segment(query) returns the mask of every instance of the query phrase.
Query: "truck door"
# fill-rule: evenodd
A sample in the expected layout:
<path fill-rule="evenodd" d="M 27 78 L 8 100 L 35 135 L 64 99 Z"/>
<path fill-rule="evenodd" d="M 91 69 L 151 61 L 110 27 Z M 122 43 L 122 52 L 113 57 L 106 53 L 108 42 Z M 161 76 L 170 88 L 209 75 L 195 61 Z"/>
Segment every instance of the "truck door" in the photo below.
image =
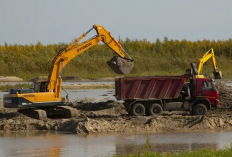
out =
<path fill-rule="evenodd" d="M 199 97 L 204 97 L 208 99 L 211 103 L 213 103 L 216 101 L 214 100 L 218 98 L 218 94 L 216 90 L 212 80 L 203 78 L 202 79 L 198 78 L 197 80 L 196 87 L 197 88 L 196 92 L 196 96 Z"/>

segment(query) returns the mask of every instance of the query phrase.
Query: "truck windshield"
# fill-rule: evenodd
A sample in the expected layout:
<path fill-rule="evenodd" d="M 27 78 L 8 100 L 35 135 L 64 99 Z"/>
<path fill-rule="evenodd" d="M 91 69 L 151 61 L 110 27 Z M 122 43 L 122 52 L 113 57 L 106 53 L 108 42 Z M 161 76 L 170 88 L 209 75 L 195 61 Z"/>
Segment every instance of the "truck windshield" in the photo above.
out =
<path fill-rule="evenodd" d="M 212 82 L 205 82 L 207 81 L 203 82 L 203 89 L 209 90 L 213 90 L 214 88 L 214 87 Z"/>

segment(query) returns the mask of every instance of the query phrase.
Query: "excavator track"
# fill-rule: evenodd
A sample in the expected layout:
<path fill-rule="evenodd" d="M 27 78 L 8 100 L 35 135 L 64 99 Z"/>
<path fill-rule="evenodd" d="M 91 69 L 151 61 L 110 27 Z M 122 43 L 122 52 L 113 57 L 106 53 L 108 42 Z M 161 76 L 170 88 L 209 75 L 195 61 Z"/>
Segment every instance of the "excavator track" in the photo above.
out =
<path fill-rule="evenodd" d="M 48 119 L 49 118 L 68 118 L 77 117 L 79 115 L 77 109 L 73 108 L 69 106 L 56 106 L 58 107 L 48 108 L 43 109 L 46 111 Z"/>
<path fill-rule="evenodd" d="M 42 120 L 49 118 L 53 119 L 60 118 L 69 118 L 78 117 L 79 115 L 79 114 L 78 110 L 69 106 L 59 106 L 57 107 L 43 108 L 37 109 L 33 108 L 29 109 L 22 109 L 18 110 L 18 112 L 23 114 L 27 116 L 35 119 Z"/>
<path fill-rule="evenodd" d="M 78 110 L 69 106 L 60 106 L 56 108 L 62 109 L 66 111 L 66 118 L 78 117 L 79 115 L 79 114 Z"/>
<path fill-rule="evenodd" d="M 47 119 L 47 116 L 46 111 L 39 109 L 35 110 L 36 113 L 37 111 L 36 117 L 37 115 L 36 119 L 42 120 Z"/>
<path fill-rule="evenodd" d="M 29 117 L 40 120 L 44 120 L 47 119 L 47 115 L 46 111 L 40 109 L 36 109 L 32 108 L 30 109 L 22 109 L 18 110 L 18 112 L 23 114 Z"/>

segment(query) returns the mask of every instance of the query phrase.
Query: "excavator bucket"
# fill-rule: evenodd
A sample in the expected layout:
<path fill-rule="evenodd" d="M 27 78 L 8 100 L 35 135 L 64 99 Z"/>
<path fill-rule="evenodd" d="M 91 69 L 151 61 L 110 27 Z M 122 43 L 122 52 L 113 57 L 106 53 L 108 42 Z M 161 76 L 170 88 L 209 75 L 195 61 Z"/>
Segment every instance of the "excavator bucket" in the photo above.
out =
<path fill-rule="evenodd" d="M 115 57 L 111 58 L 111 60 L 107 62 L 107 63 L 112 70 L 117 74 L 129 74 L 131 71 L 134 65 L 134 62 L 133 64 L 132 60 L 125 59 L 117 56 L 113 56 Z"/>
<path fill-rule="evenodd" d="M 213 73 L 214 74 L 214 78 L 217 79 L 221 79 L 222 77 L 222 72 L 220 71 L 216 72 L 215 70 Z"/>

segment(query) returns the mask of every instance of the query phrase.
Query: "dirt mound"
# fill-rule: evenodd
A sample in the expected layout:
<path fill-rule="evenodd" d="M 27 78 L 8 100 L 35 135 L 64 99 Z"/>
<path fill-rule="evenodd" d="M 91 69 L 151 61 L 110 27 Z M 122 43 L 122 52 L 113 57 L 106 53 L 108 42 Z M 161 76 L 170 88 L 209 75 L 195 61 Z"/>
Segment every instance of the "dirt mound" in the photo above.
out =
<path fill-rule="evenodd" d="M 229 85 L 228 87 L 225 82 L 221 81 L 217 81 L 215 84 L 217 89 L 219 93 L 219 102 L 220 106 L 218 107 L 223 108 L 231 108 L 232 106 L 232 89 Z"/>
<path fill-rule="evenodd" d="M 90 102 L 73 102 L 68 105 L 71 106 L 80 110 L 81 114 L 86 117 L 91 117 L 91 118 L 100 116 L 102 117 L 106 116 L 107 117 L 113 117 L 122 115 L 127 114 L 127 113 L 123 104 L 121 103 L 109 100 L 110 101 L 104 102 L 98 102 L 94 103 Z"/>
<path fill-rule="evenodd" d="M 0 82 L 18 82 L 23 81 L 23 79 L 15 76 L 0 76 Z"/>

